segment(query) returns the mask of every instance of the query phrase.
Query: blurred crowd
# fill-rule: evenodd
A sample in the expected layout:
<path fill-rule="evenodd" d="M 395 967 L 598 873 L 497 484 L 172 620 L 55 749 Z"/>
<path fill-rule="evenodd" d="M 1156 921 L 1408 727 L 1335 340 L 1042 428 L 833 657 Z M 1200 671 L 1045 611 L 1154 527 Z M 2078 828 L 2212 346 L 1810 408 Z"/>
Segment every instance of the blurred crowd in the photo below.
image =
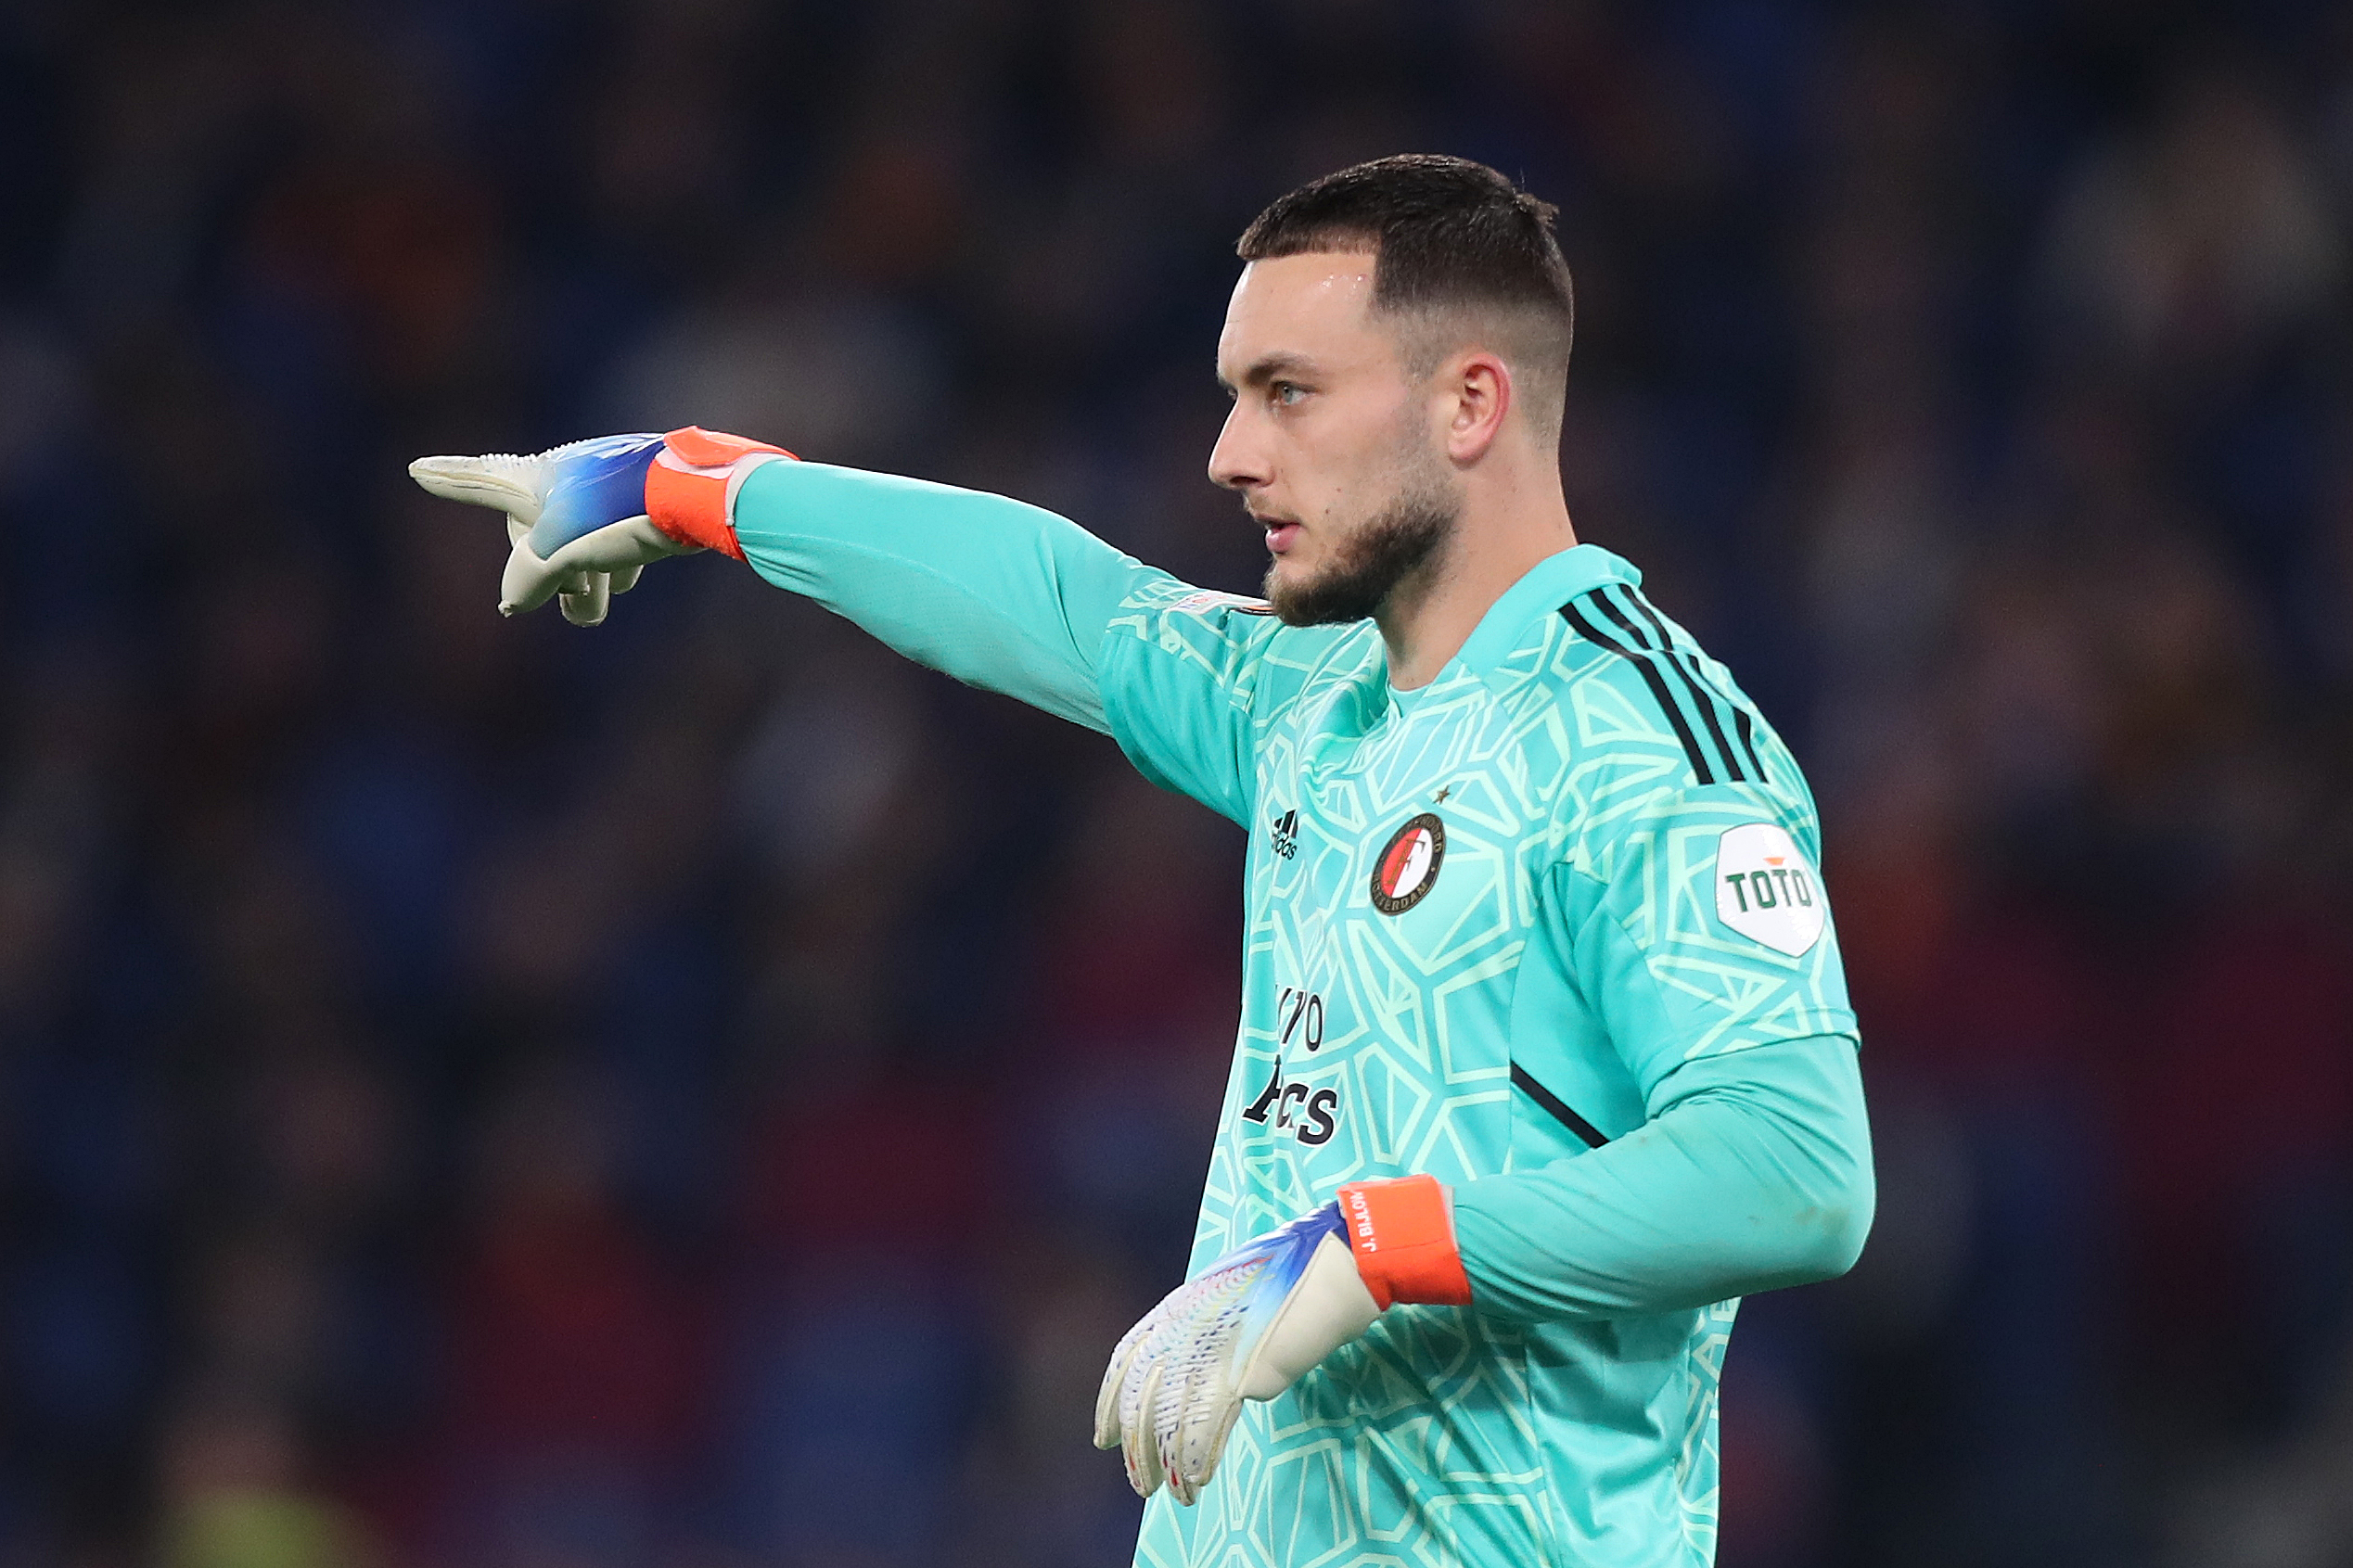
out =
<path fill-rule="evenodd" d="M 2353 12 L 2323 3 L 1412 0 L 390 0 L 349 4 L 16 0 L 0 12 L 0 1555 L 7 1568 L 977 1568 L 1122 1562 L 1137 1507 L 1086 1431 L 1104 1353 L 1182 1269 L 1236 1009 L 1239 835 L 1131 777 L 1109 743 L 914 669 L 716 558 L 658 567 L 598 631 L 495 616 L 501 529 L 409 487 L 406 460 L 694 422 L 1042 503 L 1196 581 L 1247 591 L 1262 552 L 1201 470 L 1224 406 L 1209 370 L 1238 231 L 1267 199 L 1330 168 L 1400 149 L 1479 157 L 1556 202 L 1583 309 L 1564 457 L 1579 532 L 1643 566 L 1656 599 L 1729 661 L 1810 766 L 1865 1043 L 1882 1177 L 1878 1230 L 1851 1278 L 1746 1306 L 1725 1378 L 1726 1568 L 2346 1564 L 2353 1542 Z"/>

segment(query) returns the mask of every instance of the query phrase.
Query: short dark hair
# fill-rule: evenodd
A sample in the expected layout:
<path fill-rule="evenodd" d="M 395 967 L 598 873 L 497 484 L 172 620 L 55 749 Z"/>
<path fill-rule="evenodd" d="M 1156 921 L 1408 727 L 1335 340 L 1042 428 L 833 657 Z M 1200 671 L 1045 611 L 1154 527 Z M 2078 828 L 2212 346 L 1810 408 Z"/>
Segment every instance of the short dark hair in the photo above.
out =
<path fill-rule="evenodd" d="M 1541 423 L 1556 427 L 1575 326 L 1573 284 L 1554 229 L 1558 209 L 1519 189 L 1503 173 L 1472 160 L 1434 154 L 1404 154 L 1369 161 L 1324 176 L 1275 200 L 1245 230 L 1235 248 L 1242 260 L 1253 261 L 1323 250 L 1370 251 L 1376 256 L 1372 309 L 1379 313 L 1447 320 L 1449 332 L 1419 336 L 1408 366 L 1422 375 L 1465 340 L 1461 326 L 1496 337 L 1492 345 L 1537 385 L 1530 388 Z"/>

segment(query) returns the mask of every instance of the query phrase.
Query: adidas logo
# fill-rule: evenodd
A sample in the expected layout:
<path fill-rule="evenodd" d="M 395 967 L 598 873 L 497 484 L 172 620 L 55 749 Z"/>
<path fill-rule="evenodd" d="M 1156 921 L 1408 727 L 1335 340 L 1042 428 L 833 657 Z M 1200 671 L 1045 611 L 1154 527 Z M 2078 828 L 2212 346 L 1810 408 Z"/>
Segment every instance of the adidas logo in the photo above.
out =
<path fill-rule="evenodd" d="M 1285 811 L 1273 820 L 1271 830 L 1271 846 L 1276 855 L 1285 859 L 1292 858 L 1296 855 L 1298 834 L 1298 811 L 1294 809 Z"/>

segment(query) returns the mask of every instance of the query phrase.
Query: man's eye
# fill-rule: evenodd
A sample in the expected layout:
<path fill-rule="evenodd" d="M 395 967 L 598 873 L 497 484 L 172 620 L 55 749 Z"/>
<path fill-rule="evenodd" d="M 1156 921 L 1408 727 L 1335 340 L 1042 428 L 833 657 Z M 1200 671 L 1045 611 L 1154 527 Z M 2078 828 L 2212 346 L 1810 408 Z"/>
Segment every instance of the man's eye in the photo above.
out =
<path fill-rule="evenodd" d="M 1304 399 L 1307 390 L 1298 385 L 1287 381 L 1277 381 L 1271 384 L 1270 391 L 1272 401 L 1280 405 L 1287 406 L 1294 405 Z"/>

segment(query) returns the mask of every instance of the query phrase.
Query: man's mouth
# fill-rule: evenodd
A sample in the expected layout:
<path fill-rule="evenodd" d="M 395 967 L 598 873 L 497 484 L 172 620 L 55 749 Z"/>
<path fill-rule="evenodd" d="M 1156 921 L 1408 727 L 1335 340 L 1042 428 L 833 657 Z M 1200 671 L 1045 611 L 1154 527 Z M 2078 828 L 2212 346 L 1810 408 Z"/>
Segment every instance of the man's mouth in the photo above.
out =
<path fill-rule="evenodd" d="M 1264 518 L 1266 546 L 1272 554 L 1279 555 L 1287 552 L 1299 530 L 1299 525 L 1294 521 L 1278 518 Z"/>

